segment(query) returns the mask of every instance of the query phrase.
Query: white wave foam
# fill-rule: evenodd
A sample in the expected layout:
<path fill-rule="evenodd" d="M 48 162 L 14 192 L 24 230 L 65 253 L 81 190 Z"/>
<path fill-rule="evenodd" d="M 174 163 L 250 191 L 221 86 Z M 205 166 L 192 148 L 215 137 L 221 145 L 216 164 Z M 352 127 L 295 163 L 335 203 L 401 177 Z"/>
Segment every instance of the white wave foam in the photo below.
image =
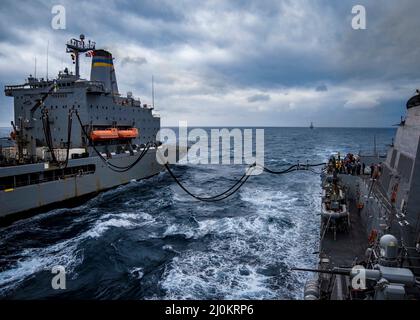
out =
<path fill-rule="evenodd" d="M 135 268 L 133 268 L 130 270 L 130 274 L 134 277 L 139 280 L 143 278 L 144 274 L 144 272 L 143 268 L 139 267 Z"/>
<path fill-rule="evenodd" d="M 146 213 L 135 214 L 133 213 L 124 213 L 120 214 L 106 214 L 93 224 L 91 228 L 75 237 L 44 248 L 32 248 L 23 250 L 20 254 L 20 258 L 13 267 L 0 273 L 0 294 L 17 286 L 26 279 L 36 273 L 41 271 L 50 270 L 53 266 L 58 265 L 64 266 L 67 273 L 71 273 L 75 267 L 83 262 L 83 251 L 78 249 L 82 242 L 92 238 L 94 239 L 98 238 L 111 228 L 119 228 L 130 229 L 146 225 L 154 222 L 153 217 Z"/>
<path fill-rule="evenodd" d="M 306 205 L 317 203 L 319 187 L 307 187 L 307 194 L 266 189 L 244 189 L 241 193 L 241 200 L 247 202 L 256 213 L 249 215 L 220 218 L 198 219 L 198 224 L 178 223 L 170 225 L 165 231 L 165 235 L 181 234 L 190 239 L 199 239 L 207 235 L 213 235 L 207 247 L 203 251 L 189 250 L 175 257 L 165 270 L 160 284 L 167 294 L 164 298 L 173 299 L 262 299 L 299 298 L 301 290 L 307 278 L 301 275 L 289 274 L 287 268 L 293 265 L 304 265 L 315 266 L 316 256 L 310 254 L 316 249 L 316 236 L 319 225 L 317 211 Z"/>
<path fill-rule="evenodd" d="M 163 276 L 164 280 L 161 284 L 162 288 L 167 291 L 166 299 L 204 299 L 209 297 L 213 298 L 236 299 L 272 299 L 276 298 L 276 293 L 266 287 L 270 277 L 258 273 L 256 269 L 250 265 L 238 265 L 232 260 L 225 260 L 226 256 L 221 257 L 215 254 L 196 252 L 189 251 L 185 256 L 173 258 L 170 269 L 166 269 Z M 210 259 L 211 263 L 207 263 Z"/>

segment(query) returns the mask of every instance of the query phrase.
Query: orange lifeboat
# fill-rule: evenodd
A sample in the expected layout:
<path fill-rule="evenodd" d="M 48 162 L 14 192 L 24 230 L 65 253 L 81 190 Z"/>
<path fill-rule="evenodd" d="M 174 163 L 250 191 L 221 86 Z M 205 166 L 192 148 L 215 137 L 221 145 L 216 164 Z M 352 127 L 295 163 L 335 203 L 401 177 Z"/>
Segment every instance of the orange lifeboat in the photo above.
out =
<path fill-rule="evenodd" d="M 108 128 L 110 129 L 100 130 L 93 130 L 91 133 L 91 139 L 94 141 L 100 141 L 107 140 L 118 139 L 119 138 L 118 129 L 114 128 Z"/>
<path fill-rule="evenodd" d="M 128 128 L 130 129 L 118 130 L 118 137 L 121 139 L 130 139 L 137 138 L 138 136 L 138 129 L 136 128 Z"/>

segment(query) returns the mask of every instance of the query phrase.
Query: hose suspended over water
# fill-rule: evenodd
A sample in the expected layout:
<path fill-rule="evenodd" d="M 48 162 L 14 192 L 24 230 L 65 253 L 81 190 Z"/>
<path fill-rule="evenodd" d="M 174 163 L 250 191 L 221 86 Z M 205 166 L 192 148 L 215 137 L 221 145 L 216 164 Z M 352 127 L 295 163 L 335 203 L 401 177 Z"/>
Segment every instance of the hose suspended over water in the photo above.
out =
<path fill-rule="evenodd" d="M 168 161 L 163 164 L 165 168 L 173 179 L 180 187 L 184 191 L 194 199 L 205 202 L 216 202 L 224 200 L 230 197 L 238 191 L 248 180 L 251 176 L 252 171 L 257 167 L 260 167 L 264 171 L 269 173 L 278 175 L 285 174 L 295 171 L 309 171 L 315 173 L 317 173 L 311 168 L 326 165 L 326 163 L 310 164 L 302 165 L 298 164 L 292 165 L 287 169 L 280 171 L 275 171 L 259 164 L 255 163 L 249 166 L 246 171 L 230 188 L 219 194 L 213 196 L 205 197 L 194 194 L 186 187 L 182 183 L 176 176 L 170 168 Z M 90 143 L 95 152 L 110 169 L 116 172 L 126 172 L 132 168 L 141 160 L 151 147 L 156 147 L 156 155 L 162 156 L 157 148 L 157 144 L 154 142 L 148 142 L 143 150 L 135 161 L 129 165 L 125 167 L 118 166 L 109 162 L 96 148 L 93 142 L 87 133 L 83 124 L 77 111 L 75 112 L 83 133 Z"/>
<path fill-rule="evenodd" d="M 308 164 L 304 166 L 298 164 L 291 166 L 285 170 L 279 171 L 275 171 L 268 168 L 259 164 L 255 163 L 249 166 L 244 174 L 228 189 L 221 193 L 214 196 L 207 197 L 199 196 L 193 193 L 186 187 L 182 183 L 171 170 L 167 161 L 164 165 L 166 169 L 175 182 L 179 185 L 182 190 L 195 199 L 205 202 L 217 202 L 228 198 L 238 191 L 247 181 L 251 175 L 252 171 L 257 167 L 259 167 L 265 171 L 269 173 L 278 175 L 282 174 L 286 174 L 295 171 L 309 171 L 317 174 L 319 173 L 312 169 L 313 167 L 322 166 L 326 165 L 326 163 L 312 164 Z M 157 149 L 158 154 L 160 155 L 160 151 Z"/>
<path fill-rule="evenodd" d="M 205 202 L 215 202 L 223 200 L 231 196 L 235 193 L 244 185 L 251 175 L 248 173 L 252 172 L 255 167 L 255 164 L 248 167 L 248 168 L 242 177 L 232 186 L 228 189 L 221 193 L 217 195 L 209 197 L 204 197 L 198 196 L 194 194 L 185 187 L 179 180 L 172 171 L 167 163 L 165 163 L 165 167 L 168 172 L 174 180 L 187 194 L 196 199 Z"/>
<path fill-rule="evenodd" d="M 268 168 L 264 166 L 257 164 L 257 166 L 258 166 L 264 170 L 266 172 L 273 174 L 279 175 L 287 173 L 294 171 L 309 171 L 314 172 L 313 167 L 325 166 L 327 164 L 325 163 L 311 164 L 307 164 L 303 165 L 298 163 L 299 164 L 292 165 L 288 168 L 284 170 L 280 171 L 275 171 Z"/>

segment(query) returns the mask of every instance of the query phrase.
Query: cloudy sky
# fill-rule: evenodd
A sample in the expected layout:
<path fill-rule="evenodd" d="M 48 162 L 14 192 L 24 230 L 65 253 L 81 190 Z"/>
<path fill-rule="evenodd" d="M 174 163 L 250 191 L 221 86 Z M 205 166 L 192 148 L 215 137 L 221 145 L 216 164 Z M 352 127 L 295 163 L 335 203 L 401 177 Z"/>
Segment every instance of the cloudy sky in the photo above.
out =
<path fill-rule="evenodd" d="M 179 120 L 187 120 L 189 125 L 204 126 L 306 126 L 312 121 L 318 126 L 389 126 L 396 123 L 405 110 L 405 103 L 420 85 L 420 1 L 412 0 L 328 1 L 324 0 L 230 1 L 175 1 L 171 0 L 109 1 L 99 0 L 82 2 L 61 0 L 49 1 L 2 1 L 0 5 L 0 85 L 24 83 L 26 77 L 34 71 L 34 60 L 37 56 L 38 76 L 45 76 L 47 44 L 49 40 L 49 71 L 50 77 L 66 66 L 72 66 L 64 45 L 67 40 L 82 33 L 113 54 L 121 94 L 131 91 L 144 102 L 151 102 L 151 79 L 153 73 L 155 80 L 156 110 L 162 115 L 162 125 L 176 125 Z M 367 30 L 352 30 L 352 7 L 357 4 L 365 5 L 367 13 Z M 54 30 L 51 26 L 51 9 L 56 3 L 66 7 L 66 30 Z M 0 102 L 0 126 L 8 126 L 13 116 L 12 99 L 1 95 Z M 82 77 L 88 78 L 90 69 L 89 58 L 82 57 Z"/>

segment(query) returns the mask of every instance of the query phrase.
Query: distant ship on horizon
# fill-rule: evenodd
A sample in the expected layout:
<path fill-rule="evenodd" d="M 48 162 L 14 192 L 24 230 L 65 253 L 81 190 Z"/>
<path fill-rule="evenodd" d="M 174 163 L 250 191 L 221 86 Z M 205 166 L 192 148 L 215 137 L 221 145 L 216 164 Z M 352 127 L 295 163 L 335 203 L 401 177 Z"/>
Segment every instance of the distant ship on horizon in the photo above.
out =
<path fill-rule="evenodd" d="M 309 128 L 311 129 L 314 129 L 314 126 L 312 121 Z"/>

